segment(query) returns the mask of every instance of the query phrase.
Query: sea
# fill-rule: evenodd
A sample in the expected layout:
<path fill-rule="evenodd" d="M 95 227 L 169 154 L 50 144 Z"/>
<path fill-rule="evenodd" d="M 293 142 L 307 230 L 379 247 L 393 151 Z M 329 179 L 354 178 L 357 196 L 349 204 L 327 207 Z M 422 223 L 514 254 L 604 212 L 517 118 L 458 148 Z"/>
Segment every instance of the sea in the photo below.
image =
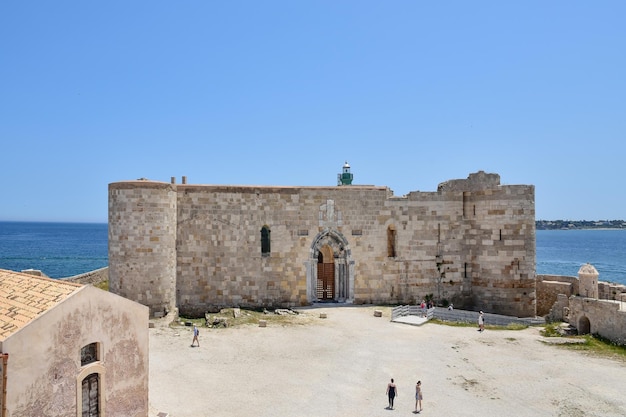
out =
<path fill-rule="evenodd" d="M 19 271 L 27 269 L 35 269 L 40 270 L 51 278 L 63 278 L 88 272 L 108 266 L 108 227 L 106 223 L 57 223 L 35 222 L 0 222 L 0 269 Z M 589 262 L 599 271 L 599 280 L 618 283 L 626 285 L 626 230 L 614 229 L 580 229 L 575 230 L 536 230 L 536 250 L 537 274 L 544 274 L 576 276 L 581 266 Z"/>
<path fill-rule="evenodd" d="M 108 225 L 104 223 L 59 223 L 37 222 L 12 222 L 0 221 L 0 269 L 19 271 L 30 269 L 40 270 L 50 278 L 63 278 L 88 272 L 108 266 Z"/>

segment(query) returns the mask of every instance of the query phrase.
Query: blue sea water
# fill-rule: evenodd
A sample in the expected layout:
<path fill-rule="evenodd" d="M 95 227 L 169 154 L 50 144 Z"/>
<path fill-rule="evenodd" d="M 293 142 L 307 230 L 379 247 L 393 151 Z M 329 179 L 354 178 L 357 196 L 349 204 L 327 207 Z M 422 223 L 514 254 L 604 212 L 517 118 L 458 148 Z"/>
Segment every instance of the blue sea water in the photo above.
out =
<path fill-rule="evenodd" d="M 19 271 L 26 269 L 35 269 L 40 270 L 51 278 L 61 278 L 80 274 L 108 266 L 108 224 L 24 222 L 0 222 L 0 269 Z"/>
<path fill-rule="evenodd" d="M 536 273 L 543 274 L 577 276 L 581 266 L 587 263 L 591 264 L 599 271 L 599 281 L 614 282 L 626 285 L 626 230 L 616 229 L 601 230 L 597 229 L 584 229 L 580 230 L 536 230 Z"/>
<path fill-rule="evenodd" d="M 108 266 L 108 224 L 16 222 L 0 222 L 0 268 L 18 271 L 26 269 L 39 269 L 52 278 L 68 277 Z M 626 230 L 538 230 L 536 234 L 537 274 L 547 274 L 576 276 L 580 267 L 588 262 L 594 265 L 600 274 L 599 280 L 626 284 Z"/>

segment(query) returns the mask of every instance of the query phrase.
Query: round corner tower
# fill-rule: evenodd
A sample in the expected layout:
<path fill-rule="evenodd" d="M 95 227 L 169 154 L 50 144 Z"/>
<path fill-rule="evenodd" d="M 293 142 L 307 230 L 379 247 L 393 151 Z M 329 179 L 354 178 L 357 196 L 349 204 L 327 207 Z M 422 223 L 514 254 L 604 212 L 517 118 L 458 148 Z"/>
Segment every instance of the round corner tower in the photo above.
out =
<path fill-rule="evenodd" d="M 145 180 L 109 183 L 109 217 L 108 221 L 109 277 L 109 287 L 111 292 L 145 305 L 149 307 L 151 316 L 162 313 L 166 314 L 175 308 L 176 288 L 176 248 L 177 204 L 176 186 L 172 184 Z"/>
<path fill-rule="evenodd" d="M 598 280 L 599 274 L 595 267 L 588 263 L 580 267 L 578 272 L 579 284 L 579 294 L 584 297 L 594 298 L 597 299 L 598 297 Z"/>

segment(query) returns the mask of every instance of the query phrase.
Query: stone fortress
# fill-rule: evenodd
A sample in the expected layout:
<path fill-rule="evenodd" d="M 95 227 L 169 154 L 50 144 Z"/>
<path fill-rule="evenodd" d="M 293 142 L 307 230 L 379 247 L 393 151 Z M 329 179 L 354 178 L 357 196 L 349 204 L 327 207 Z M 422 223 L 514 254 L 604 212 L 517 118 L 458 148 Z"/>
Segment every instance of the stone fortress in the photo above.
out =
<path fill-rule="evenodd" d="M 169 183 L 143 179 L 109 183 L 109 283 L 111 291 L 150 307 L 151 316 L 160 316 L 176 309 L 183 315 L 199 317 L 227 306 L 256 308 L 305 306 L 319 301 L 361 304 L 415 304 L 430 295 L 438 304 L 454 303 L 454 307 L 486 311 L 520 317 L 534 317 L 536 312 L 535 239 L 535 198 L 533 185 L 501 185 L 499 175 L 478 171 L 465 178 L 442 182 L 434 192 L 413 191 L 404 196 L 395 196 L 387 186 L 354 185 L 350 167 L 346 162 L 335 186 L 249 186 L 188 184 L 185 176 L 178 185 L 173 177 Z"/>

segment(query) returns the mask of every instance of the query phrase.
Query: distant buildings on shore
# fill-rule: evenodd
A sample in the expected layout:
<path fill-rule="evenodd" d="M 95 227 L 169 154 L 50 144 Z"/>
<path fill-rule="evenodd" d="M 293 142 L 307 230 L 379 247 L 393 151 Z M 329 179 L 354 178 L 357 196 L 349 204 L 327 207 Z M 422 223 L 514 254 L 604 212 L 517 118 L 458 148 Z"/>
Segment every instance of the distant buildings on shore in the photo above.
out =
<path fill-rule="evenodd" d="M 536 230 L 560 230 L 583 229 L 626 229 L 626 220 L 600 220 L 596 221 L 578 220 L 575 221 L 571 220 L 536 220 Z"/>

